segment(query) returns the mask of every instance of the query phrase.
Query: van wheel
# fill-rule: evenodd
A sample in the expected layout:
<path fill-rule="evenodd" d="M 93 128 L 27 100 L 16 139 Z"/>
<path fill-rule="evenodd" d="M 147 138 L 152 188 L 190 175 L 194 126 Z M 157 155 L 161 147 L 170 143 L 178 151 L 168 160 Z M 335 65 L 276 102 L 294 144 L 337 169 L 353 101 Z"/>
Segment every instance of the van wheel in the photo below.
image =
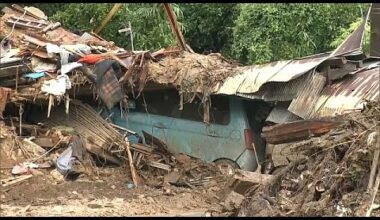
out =
<path fill-rule="evenodd" d="M 236 172 L 233 170 L 238 169 L 239 169 L 239 167 L 234 161 L 227 159 L 217 159 L 215 162 L 216 165 L 222 173 L 223 174 L 228 175 L 232 175 Z"/>

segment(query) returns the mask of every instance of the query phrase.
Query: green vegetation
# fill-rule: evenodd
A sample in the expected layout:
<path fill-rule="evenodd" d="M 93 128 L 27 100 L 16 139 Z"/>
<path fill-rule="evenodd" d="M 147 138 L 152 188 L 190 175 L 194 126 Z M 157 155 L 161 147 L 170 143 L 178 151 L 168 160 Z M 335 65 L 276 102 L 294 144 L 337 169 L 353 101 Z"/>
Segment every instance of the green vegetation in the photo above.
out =
<path fill-rule="evenodd" d="M 196 4 L 172 4 L 185 37 L 186 42 L 198 53 L 220 52 L 227 57 L 235 59 L 245 64 L 261 63 L 283 59 L 289 59 L 333 50 L 347 36 L 359 25 L 363 14 L 367 12 L 369 4 L 299 4 L 294 3 L 238 4 L 234 3 L 224 4 L 218 3 Z M 119 29 L 127 27 L 130 20 L 132 26 L 134 41 L 134 49 L 139 50 L 154 50 L 164 47 L 174 46 L 176 42 L 165 13 L 161 4 L 134 3 L 136 4 L 124 4 L 106 27 L 100 33 L 105 39 L 113 41 L 118 45 L 130 49 L 131 47 L 129 37 L 124 34 L 117 33 Z M 68 4 L 56 3 L 34 3 L 30 6 L 38 7 L 54 20 L 59 21 L 67 28 L 71 30 L 90 31 L 98 27 L 113 5 L 109 3 L 72 3 Z M 370 34 L 366 34 L 367 41 Z"/>

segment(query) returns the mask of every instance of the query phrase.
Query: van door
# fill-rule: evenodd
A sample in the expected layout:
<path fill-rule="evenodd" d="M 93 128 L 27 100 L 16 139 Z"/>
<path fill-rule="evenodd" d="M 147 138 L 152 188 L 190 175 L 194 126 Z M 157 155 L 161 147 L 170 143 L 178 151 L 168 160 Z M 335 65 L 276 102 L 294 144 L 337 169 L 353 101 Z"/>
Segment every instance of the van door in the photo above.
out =
<path fill-rule="evenodd" d="M 228 158 L 234 160 L 241 154 L 241 150 L 239 146 L 241 142 L 241 137 L 234 135 L 234 127 L 231 118 L 231 108 L 228 97 L 216 96 L 211 100 L 213 106 L 210 110 L 210 124 L 203 123 L 203 110 L 202 105 L 199 99 L 196 99 L 191 103 L 184 104 L 183 109 L 176 114 L 178 118 L 172 122 L 171 130 L 169 136 L 169 144 L 172 146 L 176 146 L 177 150 L 187 154 L 210 162 L 220 158 Z"/>
<path fill-rule="evenodd" d="M 131 113 L 128 118 L 130 129 L 137 129 L 141 132 L 144 131 L 166 143 L 168 142 L 168 133 L 170 129 L 172 122 L 174 118 L 170 117 L 172 111 L 176 106 L 178 102 L 179 104 L 179 99 L 176 97 L 178 92 L 175 90 L 159 90 L 157 91 L 147 91 L 142 94 L 136 101 L 136 108 L 135 112 Z"/>

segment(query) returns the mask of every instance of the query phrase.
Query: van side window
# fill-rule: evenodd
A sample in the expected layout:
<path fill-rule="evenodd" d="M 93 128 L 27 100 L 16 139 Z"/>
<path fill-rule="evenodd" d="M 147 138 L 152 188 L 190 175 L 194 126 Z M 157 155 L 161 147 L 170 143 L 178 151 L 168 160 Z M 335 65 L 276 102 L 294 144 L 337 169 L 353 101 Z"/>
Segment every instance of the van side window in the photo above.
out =
<path fill-rule="evenodd" d="M 203 122 L 203 107 L 201 104 L 201 100 L 197 98 L 195 98 L 192 103 L 184 103 L 183 105 L 183 109 L 182 111 L 178 110 L 180 118 L 189 120 Z"/>
<path fill-rule="evenodd" d="M 229 101 L 228 97 L 222 96 L 211 96 L 210 119 L 210 123 L 217 124 L 226 125 L 230 123 L 230 112 Z M 187 103 L 183 105 L 183 109 L 181 114 L 181 118 L 196 121 L 203 122 L 203 105 L 201 104 L 201 100 L 197 98 L 196 97 L 192 103 Z"/>
<path fill-rule="evenodd" d="M 136 107 L 135 111 L 145 113 L 148 111 L 149 114 L 153 114 L 195 121 L 203 122 L 203 106 L 200 99 L 195 98 L 192 103 L 184 103 L 182 112 L 179 109 L 179 100 L 180 98 L 176 90 L 162 90 L 158 91 L 154 91 L 144 92 L 136 101 Z M 210 123 L 225 125 L 229 124 L 230 120 L 230 113 L 229 102 L 228 97 L 222 96 L 211 96 Z"/>
<path fill-rule="evenodd" d="M 136 101 L 136 111 L 146 113 L 167 116 L 171 117 L 171 113 L 173 112 L 173 109 L 177 107 L 179 102 L 179 97 L 177 92 L 175 91 L 170 90 L 166 90 L 164 91 L 153 91 L 145 92 L 142 94 L 140 96 Z M 144 101 L 145 98 L 145 103 Z"/>
<path fill-rule="evenodd" d="M 229 101 L 228 97 L 224 96 L 211 96 L 210 118 L 210 122 L 213 123 L 217 124 L 226 125 L 230 123 L 230 110 Z"/>

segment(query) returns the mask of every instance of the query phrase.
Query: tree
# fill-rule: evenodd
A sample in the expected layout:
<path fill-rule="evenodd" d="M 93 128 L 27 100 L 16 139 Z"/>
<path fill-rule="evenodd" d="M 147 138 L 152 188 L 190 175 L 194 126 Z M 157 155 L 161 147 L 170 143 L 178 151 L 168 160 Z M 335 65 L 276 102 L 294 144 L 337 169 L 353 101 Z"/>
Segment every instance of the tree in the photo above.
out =
<path fill-rule="evenodd" d="M 231 44 L 233 23 L 236 18 L 239 14 L 239 9 L 238 4 L 234 3 L 223 4 L 217 3 L 199 4 L 193 3 L 191 4 L 179 4 L 179 5 L 183 12 L 183 23 L 186 29 L 184 36 L 187 42 L 196 52 L 200 53 L 212 51 L 213 52 L 227 52 Z"/>
<path fill-rule="evenodd" d="M 134 39 L 134 46 L 135 50 L 154 50 L 159 48 L 172 46 L 175 45 L 175 37 L 170 27 L 164 10 L 161 4 L 154 3 L 156 4 L 123 4 L 123 7 L 116 13 L 112 19 L 101 32 L 101 34 L 105 39 L 114 41 L 118 46 L 131 48 L 129 38 L 123 33 L 121 34 L 117 31 L 128 26 L 128 21 L 131 22 Z M 90 3 L 74 3 L 66 6 L 64 10 L 58 12 L 52 16 L 53 19 L 61 22 L 66 27 L 70 29 L 77 29 L 83 31 L 90 31 L 96 28 L 111 9 L 113 4 L 108 4 L 104 3 L 100 4 Z M 177 17 L 182 18 L 182 12 L 176 4 L 172 4 Z"/>
<path fill-rule="evenodd" d="M 361 15 L 358 4 L 282 4 L 242 4 L 239 16 L 235 21 L 233 33 L 233 40 L 231 52 L 232 56 L 244 63 L 262 63 L 284 59 L 290 59 L 327 51 L 332 50 L 331 43 L 336 37 L 340 28 L 346 28 Z"/>

